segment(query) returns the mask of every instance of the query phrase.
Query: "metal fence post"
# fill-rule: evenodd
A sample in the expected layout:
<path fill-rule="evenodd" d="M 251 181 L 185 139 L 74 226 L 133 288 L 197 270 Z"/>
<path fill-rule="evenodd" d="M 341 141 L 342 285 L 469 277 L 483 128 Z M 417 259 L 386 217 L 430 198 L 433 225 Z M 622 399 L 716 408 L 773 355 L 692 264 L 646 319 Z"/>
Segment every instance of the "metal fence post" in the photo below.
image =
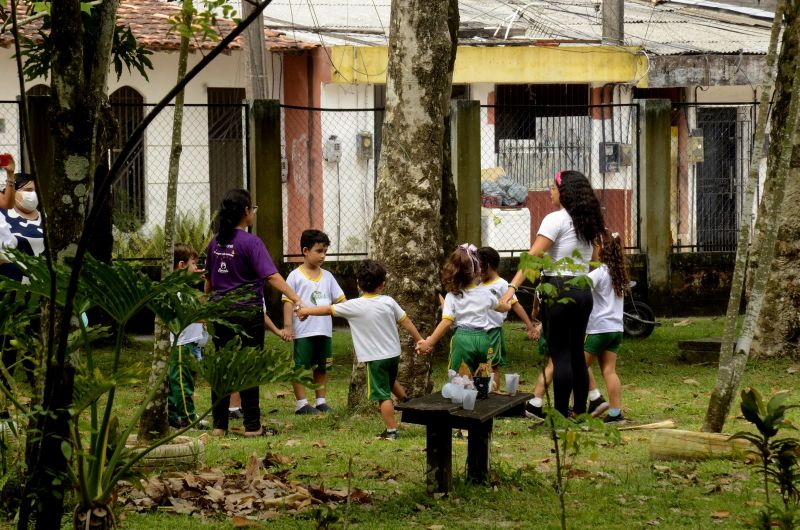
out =
<path fill-rule="evenodd" d="M 281 168 L 281 112 L 278 100 L 252 100 L 250 104 L 248 121 L 249 165 L 249 185 L 254 203 L 260 207 L 253 227 L 254 233 L 260 237 L 267 247 L 275 263 L 279 266 L 283 261 L 283 222 Z"/>
<path fill-rule="evenodd" d="M 451 104 L 451 165 L 453 177 L 457 191 L 457 237 L 459 242 L 468 241 L 480 246 L 481 242 L 481 152 L 480 101 L 453 100 Z"/>
<path fill-rule="evenodd" d="M 671 101 L 664 99 L 636 99 L 641 111 L 640 148 L 639 154 L 641 171 L 640 188 L 642 207 L 640 211 L 641 221 L 640 244 L 648 259 L 649 300 L 657 307 L 664 308 L 667 304 L 670 291 L 669 274 L 669 257 L 671 250 L 671 198 L 670 194 L 671 112 Z"/>

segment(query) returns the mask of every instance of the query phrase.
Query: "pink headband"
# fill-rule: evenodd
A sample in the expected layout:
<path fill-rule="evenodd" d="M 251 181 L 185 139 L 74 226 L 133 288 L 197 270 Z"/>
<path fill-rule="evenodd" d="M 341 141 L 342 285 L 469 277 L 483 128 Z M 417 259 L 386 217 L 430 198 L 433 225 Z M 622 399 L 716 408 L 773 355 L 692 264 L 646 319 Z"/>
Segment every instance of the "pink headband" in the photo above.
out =
<path fill-rule="evenodd" d="M 560 187 L 562 184 L 562 172 L 560 171 L 556 173 L 555 178 L 556 185 Z"/>

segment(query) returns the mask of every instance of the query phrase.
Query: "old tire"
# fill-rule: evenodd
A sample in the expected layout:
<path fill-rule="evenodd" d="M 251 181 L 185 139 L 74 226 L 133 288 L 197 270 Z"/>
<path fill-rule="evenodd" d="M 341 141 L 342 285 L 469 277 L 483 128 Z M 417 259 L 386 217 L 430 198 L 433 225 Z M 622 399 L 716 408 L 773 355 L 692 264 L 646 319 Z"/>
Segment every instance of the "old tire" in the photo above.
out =
<path fill-rule="evenodd" d="M 646 338 L 650 336 L 655 328 L 654 324 L 642 322 L 639 319 L 650 322 L 655 322 L 655 317 L 653 311 L 647 304 L 637 301 L 624 303 L 624 312 L 638 318 L 631 318 L 625 314 L 623 317 L 623 324 L 624 334 L 629 337 L 640 338 Z"/>
<path fill-rule="evenodd" d="M 136 469 L 141 471 L 174 470 L 184 471 L 198 468 L 205 463 L 205 445 L 198 439 L 185 436 L 179 436 L 167 444 L 157 447 L 151 451 L 135 465 Z M 136 434 L 128 437 L 128 447 L 135 451 L 141 451 L 145 449 L 136 447 L 137 439 Z"/>

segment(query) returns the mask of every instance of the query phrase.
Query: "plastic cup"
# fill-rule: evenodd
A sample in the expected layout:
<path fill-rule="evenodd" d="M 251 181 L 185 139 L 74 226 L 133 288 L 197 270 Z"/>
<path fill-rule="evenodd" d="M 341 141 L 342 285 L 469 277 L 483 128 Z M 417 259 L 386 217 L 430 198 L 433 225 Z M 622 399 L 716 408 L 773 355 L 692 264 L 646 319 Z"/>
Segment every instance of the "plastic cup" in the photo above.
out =
<path fill-rule="evenodd" d="M 474 410 L 476 400 L 478 392 L 475 390 L 464 390 L 463 395 L 463 408 L 466 410 Z"/>
<path fill-rule="evenodd" d="M 452 397 L 453 393 L 453 389 L 455 385 L 451 383 L 445 383 L 447 384 L 443 385 L 441 393 L 442 393 L 442 397 L 446 399 L 450 399 Z"/>
<path fill-rule="evenodd" d="M 512 396 L 516 394 L 517 392 L 519 381 L 519 374 L 514 373 L 505 375 L 506 383 L 506 391 Z"/>
<path fill-rule="evenodd" d="M 464 396 L 465 390 L 463 387 L 455 386 L 452 392 L 451 398 L 452 404 L 459 404 L 463 403 Z"/>

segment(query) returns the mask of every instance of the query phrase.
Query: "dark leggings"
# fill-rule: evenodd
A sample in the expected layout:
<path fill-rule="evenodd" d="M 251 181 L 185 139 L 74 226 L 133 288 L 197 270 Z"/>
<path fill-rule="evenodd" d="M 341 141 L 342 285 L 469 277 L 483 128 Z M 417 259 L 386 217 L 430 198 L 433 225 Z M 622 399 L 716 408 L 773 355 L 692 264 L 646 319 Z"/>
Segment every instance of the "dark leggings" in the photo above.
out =
<path fill-rule="evenodd" d="M 217 335 L 214 341 L 215 347 L 219 348 L 226 344 L 236 336 L 241 336 L 242 346 L 251 346 L 259 348 L 263 348 L 265 335 L 264 328 L 263 310 L 259 307 L 254 310 L 252 315 L 236 321 L 248 336 L 234 332 L 230 327 L 217 326 Z M 239 391 L 241 399 L 244 428 L 246 432 L 257 432 L 261 427 L 259 396 L 259 387 L 255 387 Z M 230 396 L 224 396 L 212 410 L 214 428 L 221 429 L 227 431 L 229 419 L 228 409 L 230 401 Z M 219 397 L 212 391 L 212 402 L 216 403 Z"/>
<path fill-rule="evenodd" d="M 591 288 L 579 289 L 565 284 L 566 279 L 554 278 L 545 278 L 546 282 L 556 285 L 559 291 L 559 298 L 570 298 L 574 301 L 567 303 L 549 303 L 546 299 L 542 305 L 541 318 L 543 325 L 543 332 L 547 342 L 548 350 L 553 362 L 554 408 L 567 418 L 570 396 L 573 395 L 573 410 L 577 415 L 586 412 L 589 378 L 584 356 L 584 341 L 587 324 L 593 305 Z"/>

